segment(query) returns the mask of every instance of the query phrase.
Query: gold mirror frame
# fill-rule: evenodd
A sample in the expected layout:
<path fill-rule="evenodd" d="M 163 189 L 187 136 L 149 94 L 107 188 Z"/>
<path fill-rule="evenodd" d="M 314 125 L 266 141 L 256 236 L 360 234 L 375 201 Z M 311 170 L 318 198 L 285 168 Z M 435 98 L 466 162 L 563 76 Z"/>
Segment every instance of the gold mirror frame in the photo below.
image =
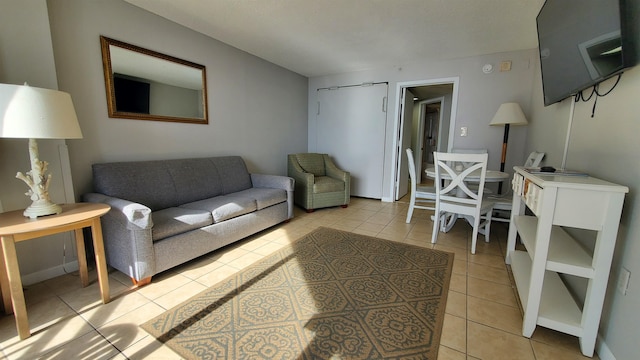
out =
<path fill-rule="evenodd" d="M 206 73 L 205 66 L 197 64 L 102 36 L 100 38 L 109 118 L 118 118 L 202 124 L 208 124 Z M 116 99 L 122 100 L 119 107 Z M 138 101 L 131 102 L 135 97 Z"/>

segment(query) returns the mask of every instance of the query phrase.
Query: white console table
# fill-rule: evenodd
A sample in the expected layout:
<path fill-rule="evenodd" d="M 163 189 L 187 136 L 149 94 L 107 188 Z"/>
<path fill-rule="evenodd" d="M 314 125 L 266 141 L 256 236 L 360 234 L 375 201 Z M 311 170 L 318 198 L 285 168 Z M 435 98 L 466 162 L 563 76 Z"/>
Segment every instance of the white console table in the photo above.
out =
<path fill-rule="evenodd" d="M 506 263 L 511 265 L 519 296 L 524 310 L 523 333 L 524 337 L 531 337 L 537 325 L 579 337 L 581 351 L 586 357 L 593 355 L 616 239 L 624 197 L 629 188 L 587 176 L 568 176 L 532 174 L 522 167 L 514 167 L 512 213 L 508 237 Z M 576 303 L 558 274 L 568 274 L 588 279 L 588 284 L 582 308 Z M 596 238 L 593 251 L 588 251 L 562 228 L 569 227 L 596 231 Z M 521 239 L 527 251 L 515 250 L 517 234 Z M 535 216 L 524 216 L 525 204 L 529 207 Z"/>

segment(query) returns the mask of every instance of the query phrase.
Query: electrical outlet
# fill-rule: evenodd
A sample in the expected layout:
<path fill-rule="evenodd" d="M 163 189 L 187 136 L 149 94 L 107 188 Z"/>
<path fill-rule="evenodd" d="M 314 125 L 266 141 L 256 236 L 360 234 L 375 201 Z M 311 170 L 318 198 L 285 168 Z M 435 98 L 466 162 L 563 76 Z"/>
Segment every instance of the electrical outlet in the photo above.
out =
<path fill-rule="evenodd" d="M 630 271 L 623 267 L 620 274 L 618 281 L 617 288 L 619 292 L 623 295 L 626 295 L 629 286 L 630 278 Z"/>
<path fill-rule="evenodd" d="M 461 131 L 460 136 L 462 137 L 466 137 L 468 134 L 468 128 L 466 127 L 461 127 Z"/>

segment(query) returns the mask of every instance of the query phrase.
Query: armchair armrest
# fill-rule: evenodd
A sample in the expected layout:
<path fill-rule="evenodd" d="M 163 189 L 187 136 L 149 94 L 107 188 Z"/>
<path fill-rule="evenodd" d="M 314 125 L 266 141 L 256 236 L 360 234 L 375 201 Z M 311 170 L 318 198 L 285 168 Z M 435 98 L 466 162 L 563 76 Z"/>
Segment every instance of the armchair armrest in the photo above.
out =
<path fill-rule="evenodd" d="M 297 185 L 302 185 L 302 184 L 306 185 L 314 183 L 314 174 L 306 172 L 296 161 L 289 161 L 288 166 L 288 175 L 294 178 Z"/>
<path fill-rule="evenodd" d="M 331 159 L 328 155 L 325 155 L 325 170 L 328 176 L 344 181 L 345 185 L 345 196 L 344 200 L 345 204 L 348 204 L 350 200 L 350 172 L 339 169 Z"/>
<path fill-rule="evenodd" d="M 325 160 L 325 169 L 327 176 L 329 176 L 333 178 L 339 179 L 346 182 L 349 181 L 350 177 L 350 173 L 346 171 L 340 169 L 329 159 L 331 158 L 326 157 Z"/>

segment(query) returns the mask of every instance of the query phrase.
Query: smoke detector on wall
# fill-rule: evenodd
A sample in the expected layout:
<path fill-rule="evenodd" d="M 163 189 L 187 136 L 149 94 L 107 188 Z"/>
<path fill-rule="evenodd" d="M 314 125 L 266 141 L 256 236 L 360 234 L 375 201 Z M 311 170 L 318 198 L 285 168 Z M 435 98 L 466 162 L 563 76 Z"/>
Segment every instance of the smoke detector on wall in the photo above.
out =
<path fill-rule="evenodd" d="M 482 68 L 483 73 L 487 74 L 492 73 L 494 69 L 493 70 L 493 65 L 489 64 L 485 64 Z"/>

